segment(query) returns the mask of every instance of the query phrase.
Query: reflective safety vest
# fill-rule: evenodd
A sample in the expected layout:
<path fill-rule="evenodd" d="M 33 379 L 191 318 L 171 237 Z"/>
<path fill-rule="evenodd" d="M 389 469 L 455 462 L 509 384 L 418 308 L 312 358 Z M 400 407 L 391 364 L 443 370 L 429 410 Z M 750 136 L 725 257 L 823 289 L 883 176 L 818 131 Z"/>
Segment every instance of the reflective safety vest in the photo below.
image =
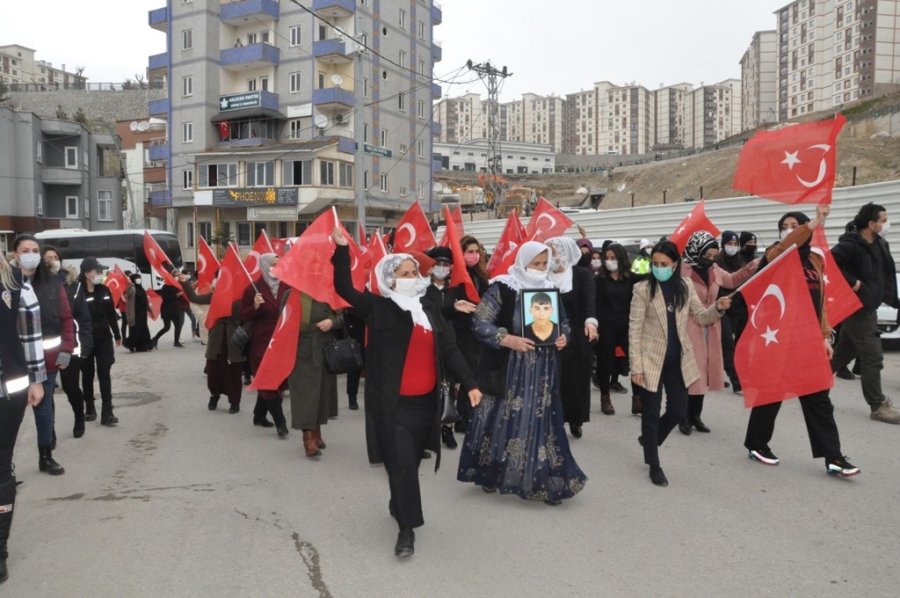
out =
<path fill-rule="evenodd" d="M 631 271 L 634 273 L 642 275 L 649 273 L 651 269 L 650 266 L 650 259 L 646 257 L 640 256 L 633 261 Z"/>

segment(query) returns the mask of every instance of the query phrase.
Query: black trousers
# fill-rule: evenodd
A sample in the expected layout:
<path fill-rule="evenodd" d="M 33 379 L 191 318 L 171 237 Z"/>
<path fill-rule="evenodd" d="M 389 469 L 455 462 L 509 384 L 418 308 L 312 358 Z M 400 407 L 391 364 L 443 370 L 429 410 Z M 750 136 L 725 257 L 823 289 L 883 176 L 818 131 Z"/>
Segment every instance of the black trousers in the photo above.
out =
<path fill-rule="evenodd" d="M 174 343 L 180 343 L 180 336 L 184 321 L 184 311 L 176 309 L 174 311 L 166 310 L 162 310 L 161 315 L 163 322 L 163 327 L 153 338 L 154 343 L 165 334 L 170 329 L 171 325 L 174 325 Z"/>
<path fill-rule="evenodd" d="M 600 337 L 595 349 L 597 357 L 597 376 L 601 394 L 610 394 L 610 383 L 617 379 L 620 369 L 620 358 L 616 356 L 615 351 L 617 346 L 622 348 L 626 355 L 628 354 L 628 322 L 604 323 Z M 632 396 L 641 395 L 641 389 L 632 383 Z"/>
<path fill-rule="evenodd" d="M 81 387 L 81 374 L 84 360 L 79 356 L 72 355 L 68 368 L 59 370 L 59 378 L 63 389 L 72 408 L 74 413 L 84 413 L 84 394 Z"/>
<path fill-rule="evenodd" d="M 643 439 L 644 462 L 651 466 L 659 466 L 658 450 L 674 427 L 684 418 L 687 407 L 688 393 L 681 371 L 681 359 L 679 354 L 671 357 L 667 356 L 662 371 L 659 387 L 654 391 L 645 388 L 641 394 L 643 405 L 641 427 Z M 666 412 L 660 417 L 662 394 L 664 388 L 666 395 Z"/>
<path fill-rule="evenodd" d="M 422 455 L 434 422 L 436 406 L 434 394 L 408 397 L 400 395 L 398 401 L 394 425 L 393 444 L 385 453 L 385 467 L 389 476 L 390 492 L 390 509 L 401 529 L 419 527 L 424 524 L 418 471 Z"/>
<path fill-rule="evenodd" d="M 27 404 L 27 392 L 20 392 L 10 396 L 0 397 L 0 485 L 12 478 L 12 463 L 14 448 L 18 432 L 23 419 Z M 52 400 L 52 398 L 45 397 L 44 400 Z"/>
<path fill-rule="evenodd" d="M 96 344 L 92 355 L 83 359 L 81 368 L 82 378 L 82 387 L 85 401 L 95 401 L 94 388 L 94 380 L 95 372 L 98 379 L 102 403 L 110 403 L 112 398 L 111 389 L 111 368 L 115 361 L 114 346 L 112 338 Z"/>
<path fill-rule="evenodd" d="M 838 457 L 842 456 L 839 434 L 834 417 L 834 407 L 829 397 L 829 390 L 799 397 L 809 437 L 813 458 L 827 457 L 826 458 Z M 752 408 L 745 438 L 745 446 L 748 450 L 767 449 L 774 432 L 775 420 L 783 402 L 779 402 Z"/>

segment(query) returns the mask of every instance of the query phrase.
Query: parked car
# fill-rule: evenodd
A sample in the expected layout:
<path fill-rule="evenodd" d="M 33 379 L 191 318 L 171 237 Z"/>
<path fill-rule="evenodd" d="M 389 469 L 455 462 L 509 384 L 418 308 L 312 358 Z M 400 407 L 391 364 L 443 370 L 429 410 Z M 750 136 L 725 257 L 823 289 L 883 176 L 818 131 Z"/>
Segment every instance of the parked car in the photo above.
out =
<path fill-rule="evenodd" d="M 900 340 L 900 322 L 898 322 L 898 310 L 885 304 L 881 304 L 877 311 L 877 325 L 881 335 L 882 341 L 889 341 Z M 900 274 L 897 275 L 898 288 L 900 288 Z"/>

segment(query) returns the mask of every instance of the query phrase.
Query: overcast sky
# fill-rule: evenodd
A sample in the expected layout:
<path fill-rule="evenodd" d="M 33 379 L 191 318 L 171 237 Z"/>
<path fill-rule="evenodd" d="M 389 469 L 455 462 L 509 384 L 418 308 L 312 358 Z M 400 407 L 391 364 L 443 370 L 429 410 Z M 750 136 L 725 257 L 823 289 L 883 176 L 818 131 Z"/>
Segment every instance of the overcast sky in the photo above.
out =
<path fill-rule="evenodd" d="M 789 0 L 526 0 L 442 0 L 443 23 L 435 28 L 435 39 L 443 43 L 443 60 L 435 66 L 436 76 L 452 74 L 470 59 L 477 63 L 489 60 L 498 67 L 505 65 L 514 75 L 507 79 L 500 99 L 509 102 L 525 93 L 562 95 L 590 88 L 594 82 L 606 80 L 619 84 L 634 82 L 652 89 L 676 83 L 709 84 L 733 77 L 740 78 L 739 62 L 755 31 L 776 28 L 774 12 Z M 67 67 L 70 72 L 80 65 L 91 82 L 120 82 L 146 70 L 148 56 L 166 51 L 164 34 L 148 28 L 148 11 L 165 5 L 165 0 L 32 0 L 28 2 L 5 1 L 0 22 L 0 45 L 15 43 L 37 50 L 37 58 Z M 469 91 L 485 94 L 485 86 L 478 81 L 451 87 L 444 84 L 444 93 L 455 97 Z M 473 73 L 461 73 L 458 82 L 472 80 Z M 312 0 L 299 0 L 311 6 Z"/>

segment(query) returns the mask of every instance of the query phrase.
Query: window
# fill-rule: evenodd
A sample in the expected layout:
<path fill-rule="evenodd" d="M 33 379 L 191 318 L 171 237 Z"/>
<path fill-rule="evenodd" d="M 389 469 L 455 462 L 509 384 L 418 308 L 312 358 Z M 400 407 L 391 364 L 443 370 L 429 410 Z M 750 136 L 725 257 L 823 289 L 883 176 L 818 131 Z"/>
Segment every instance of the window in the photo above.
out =
<path fill-rule="evenodd" d="M 237 241 L 239 246 L 251 246 L 251 227 L 249 222 L 237 222 Z"/>
<path fill-rule="evenodd" d="M 406 68 L 407 64 L 406 57 L 407 56 L 406 52 L 401 50 L 398 54 L 398 63 L 400 67 L 405 68 Z"/>
<path fill-rule="evenodd" d="M 261 187 L 274 185 L 274 162 L 247 162 L 247 187 Z"/>
<path fill-rule="evenodd" d="M 42 141 L 37 141 L 36 146 L 35 160 L 38 164 L 42 163 Z"/>
<path fill-rule="evenodd" d="M 183 35 L 183 50 L 189 50 L 193 48 L 192 39 L 192 29 L 186 29 L 182 31 Z"/>
<path fill-rule="evenodd" d="M 193 222 L 189 221 L 186 224 L 186 234 L 185 238 L 186 238 L 187 247 L 192 248 L 195 246 L 194 241 L 194 229 Z"/>
<path fill-rule="evenodd" d="M 269 43 L 270 35 L 270 33 L 268 29 L 261 31 L 260 36 L 261 42 L 264 43 Z"/>
<path fill-rule="evenodd" d="M 43 216 L 44 211 L 43 194 L 39 192 L 37 194 L 37 204 L 36 208 L 37 216 Z"/>
<path fill-rule="evenodd" d="M 425 39 L 425 23 L 422 21 L 418 21 L 417 30 L 418 38 L 421 39 Z"/>
<path fill-rule="evenodd" d="M 389 192 L 388 174 L 380 174 L 380 190 L 385 193 Z"/>
<path fill-rule="evenodd" d="M 363 125 L 363 141 L 364 143 L 368 143 L 369 139 L 369 126 L 366 122 Z"/>
<path fill-rule="evenodd" d="M 76 169 L 78 168 L 78 161 L 77 157 L 78 153 L 78 147 L 67 146 L 65 149 L 65 168 Z"/>
<path fill-rule="evenodd" d="M 114 220 L 113 215 L 113 206 L 112 191 L 108 190 L 100 190 L 98 193 L 98 220 L 103 221 L 110 221 Z"/>
<path fill-rule="evenodd" d="M 79 218 L 78 203 L 78 196 L 66 196 L 66 218 Z"/>
<path fill-rule="evenodd" d="M 335 186 L 335 164 L 333 161 L 325 160 L 319 160 L 320 168 L 320 175 L 319 186 Z"/>
<path fill-rule="evenodd" d="M 182 78 L 182 93 L 183 97 L 193 96 L 193 84 L 192 77 L 188 76 Z"/>
<path fill-rule="evenodd" d="M 198 186 L 202 188 L 207 187 L 236 187 L 238 184 L 236 163 L 223 163 L 221 164 L 201 164 L 198 169 Z"/>
<path fill-rule="evenodd" d="M 364 78 L 363 83 L 363 85 L 364 97 L 369 97 L 369 82 L 368 78 Z"/>
<path fill-rule="evenodd" d="M 424 159 L 425 155 L 425 141 L 420 139 L 417 143 L 417 157 L 420 159 Z"/>
<path fill-rule="evenodd" d="M 388 143 L 388 133 L 386 129 L 382 129 L 380 134 L 381 146 L 383 147 L 387 147 Z"/>
<path fill-rule="evenodd" d="M 418 63 L 418 67 L 417 72 L 421 77 L 425 77 L 426 75 L 426 64 L 424 60 L 419 60 Z"/>
<path fill-rule="evenodd" d="M 325 84 L 326 74 L 323 72 L 319 72 L 318 75 L 318 89 L 323 89 L 325 88 Z"/>
<path fill-rule="evenodd" d="M 425 118 L 425 103 L 423 100 L 419 100 L 417 106 L 417 115 L 419 119 Z"/>
<path fill-rule="evenodd" d="M 247 33 L 247 45 L 252 45 L 258 43 L 258 34 L 255 32 L 251 33 Z"/>
<path fill-rule="evenodd" d="M 339 165 L 339 187 L 352 188 L 353 186 L 353 165 L 348 163 L 341 162 Z"/>
<path fill-rule="evenodd" d="M 300 120 L 290 120 L 290 130 L 289 135 L 291 139 L 299 139 L 301 135 L 302 125 Z"/>
<path fill-rule="evenodd" d="M 400 112 L 406 112 L 406 103 L 405 96 L 402 92 L 398 94 L 398 108 Z"/>
<path fill-rule="evenodd" d="M 193 188 L 193 169 L 183 169 L 183 190 L 189 190 Z"/>
<path fill-rule="evenodd" d="M 424 181 L 418 181 L 416 188 L 416 197 L 421 200 L 425 198 L 426 189 Z"/>
<path fill-rule="evenodd" d="M 290 28 L 289 36 L 290 42 L 289 41 L 290 46 L 299 46 L 301 43 L 301 26 L 294 26 Z"/>
<path fill-rule="evenodd" d="M 84 218 L 89 219 L 91 210 L 90 209 L 91 206 L 89 197 L 85 197 L 84 200 Z"/>
<path fill-rule="evenodd" d="M 268 77 L 260 77 L 259 82 L 260 80 L 260 89 L 264 91 L 268 91 L 269 90 Z"/>
<path fill-rule="evenodd" d="M 398 24 L 401 29 L 405 29 L 407 25 L 406 26 L 407 18 L 407 12 L 403 9 L 399 9 L 399 15 Z"/>
<path fill-rule="evenodd" d="M 252 78 L 247 80 L 247 91 L 256 91 L 257 86 L 257 82 L 255 78 Z"/>
<path fill-rule="evenodd" d="M 289 80 L 289 93 L 297 93 L 300 91 L 301 81 L 301 72 L 291 72 Z"/>
<path fill-rule="evenodd" d="M 189 143 L 193 142 L 193 126 L 191 122 L 185 122 L 182 126 L 182 131 L 183 143 Z"/>

